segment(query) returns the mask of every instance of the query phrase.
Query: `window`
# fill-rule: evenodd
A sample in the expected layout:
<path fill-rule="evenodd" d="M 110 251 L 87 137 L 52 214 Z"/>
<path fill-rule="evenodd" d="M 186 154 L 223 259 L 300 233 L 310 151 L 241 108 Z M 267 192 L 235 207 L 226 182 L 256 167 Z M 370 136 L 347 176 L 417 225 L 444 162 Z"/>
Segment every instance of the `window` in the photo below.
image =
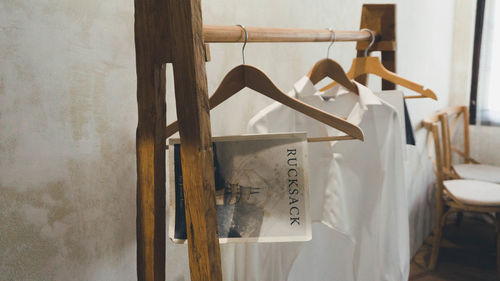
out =
<path fill-rule="evenodd" d="M 500 125 L 500 24 L 500 5 L 499 1 L 491 0 L 478 0 L 476 15 L 476 23 L 474 43 L 473 68 L 472 77 L 470 113 L 471 124 L 492 125 Z"/>

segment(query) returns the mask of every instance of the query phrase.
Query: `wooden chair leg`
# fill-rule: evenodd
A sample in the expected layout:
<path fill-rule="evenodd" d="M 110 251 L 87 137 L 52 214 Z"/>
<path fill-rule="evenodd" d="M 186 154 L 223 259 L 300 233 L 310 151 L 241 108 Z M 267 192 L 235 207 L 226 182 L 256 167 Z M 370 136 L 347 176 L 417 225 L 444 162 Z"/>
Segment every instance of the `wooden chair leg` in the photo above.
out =
<path fill-rule="evenodd" d="M 442 232 L 442 226 L 438 222 L 435 227 L 434 232 L 433 243 L 432 248 L 429 265 L 429 270 L 434 270 L 436 266 L 440 248 Z"/>
<path fill-rule="evenodd" d="M 443 214 L 443 205 L 438 204 L 436 222 L 435 222 L 433 242 L 430 259 L 429 264 L 429 269 L 434 270 L 436 266 L 440 248 L 442 236 L 443 227 L 445 226 L 447 217 L 452 213 L 456 211 L 450 208 L 445 212 Z"/>

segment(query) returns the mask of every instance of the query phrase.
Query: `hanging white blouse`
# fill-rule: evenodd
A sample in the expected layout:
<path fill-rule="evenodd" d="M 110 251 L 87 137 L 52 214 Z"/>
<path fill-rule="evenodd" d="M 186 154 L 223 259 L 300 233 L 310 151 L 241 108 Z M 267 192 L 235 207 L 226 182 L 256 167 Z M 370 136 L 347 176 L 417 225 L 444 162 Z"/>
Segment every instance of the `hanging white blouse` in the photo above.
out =
<path fill-rule="evenodd" d="M 304 102 L 333 114 L 344 117 L 349 121 L 360 126 L 365 136 L 365 142 L 352 141 L 309 143 L 309 172 L 311 199 L 311 215 L 313 222 L 313 240 L 309 242 L 293 243 L 248 244 L 234 245 L 234 249 L 223 249 L 226 278 L 235 280 L 407 280 L 409 269 L 408 207 L 404 182 L 402 138 L 399 117 L 395 109 L 375 96 L 369 89 L 357 83 L 359 96 L 341 87 L 333 87 L 326 95 L 333 98 L 326 100 L 315 94 L 316 90 L 308 78 L 304 76 L 290 93 Z M 336 130 L 278 103 L 273 103 L 257 114 L 249 123 L 249 133 L 268 133 L 306 131 L 310 137 L 331 136 L 344 134 Z"/>

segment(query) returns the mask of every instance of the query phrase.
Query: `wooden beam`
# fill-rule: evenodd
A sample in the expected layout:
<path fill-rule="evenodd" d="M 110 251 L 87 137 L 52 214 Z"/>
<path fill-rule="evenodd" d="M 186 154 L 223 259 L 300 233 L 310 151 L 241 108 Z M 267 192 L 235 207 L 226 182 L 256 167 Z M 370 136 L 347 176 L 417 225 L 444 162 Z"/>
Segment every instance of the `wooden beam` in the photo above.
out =
<path fill-rule="evenodd" d="M 158 281 L 165 280 L 165 137 L 166 110 L 165 95 L 165 68 L 159 56 L 160 43 L 158 39 L 158 30 L 161 25 L 157 20 L 157 15 L 167 12 L 157 6 L 158 1 L 152 0 L 135 0 L 135 37 L 138 111 L 138 124 L 136 138 L 137 168 L 137 215 L 136 219 L 137 249 L 137 280 Z M 162 52 L 169 51 L 163 48 Z"/>
<path fill-rule="evenodd" d="M 382 51 L 381 60 L 382 63 L 389 71 L 396 72 L 396 8 L 396 4 L 363 4 L 362 11 L 360 29 L 367 28 L 371 30 L 377 34 L 377 39 L 376 41 L 369 51 Z M 364 51 L 368 46 L 369 42 L 363 41 L 358 42 L 356 47 L 357 51 L 357 56 L 359 57 L 364 55 Z M 394 84 L 386 80 L 382 80 L 382 90 L 391 90 L 397 88 Z M 362 75 L 356 79 L 359 83 L 366 84 L 366 75 Z"/>
<path fill-rule="evenodd" d="M 173 64 L 177 117 L 179 124 L 186 218 L 191 280 L 222 280 L 220 253 L 217 234 L 217 221 L 215 205 L 215 189 L 213 159 L 209 110 L 207 81 L 205 65 L 205 54 L 201 8 L 200 0 L 166 0 L 169 13 L 164 15 L 168 20 L 168 28 L 163 36 L 167 41 L 170 47 L 170 59 Z"/>
<path fill-rule="evenodd" d="M 165 70 L 157 65 L 149 65 L 145 64 L 138 79 L 139 122 L 136 135 L 137 167 L 137 215 L 136 219 L 137 227 L 137 266 L 138 280 L 151 280 L 160 281 L 165 280 L 165 152 L 164 147 L 165 137 L 165 102 L 164 98 L 165 92 Z"/>

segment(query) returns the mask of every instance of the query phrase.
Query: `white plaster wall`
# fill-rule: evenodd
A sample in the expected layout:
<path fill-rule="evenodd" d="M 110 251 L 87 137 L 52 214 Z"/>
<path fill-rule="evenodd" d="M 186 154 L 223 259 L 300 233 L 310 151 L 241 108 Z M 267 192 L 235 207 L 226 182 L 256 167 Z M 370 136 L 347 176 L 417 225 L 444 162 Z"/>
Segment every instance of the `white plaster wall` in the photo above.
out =
<path fill-rule="evenodd" d="M 18 1 L 0 0 L 0 280 L 136 280 L 135 261 L 135 132 L 137 117 L 133 21 L 133 1 L 62 0 Z M 391 1 L 397 3 L 398 73 L 435 90 L 441 101 L 435 102 L 426 99 L 409 101 L 409 109 L 415 126 L 422 117 L 447 104 L 449 98 L 454 1 Z M 208 24 L 315 28 L 358 29 L 362 1 L 304 1 L 296 0 L 214 1 L 203 1 L 204 22 Z M 281 89 L 287 90 L 318 60 L 325 56 L 327 44 L 251 44 L 247 46 L 246 61 L 264 70 Z M 247 120 L 271 100 L 246 91 L 226 102 L 212 112 L 213 135 L 245 133 Z M 211 44 L 212 62 L 207 64 L 209 89 L 211 93 L 226 72 L 241 62 L 239 44 Z M 333 57 L 347 69 L 355 52 L 355 43 L 338 43 L 333 46 Z M 173 84 L 169 66 L 167 100 L 169 121 L 175 119 Z M 174 253 L 182 256 L 168 267 L 185 267 L 186 249 L 181 246 L 167 253 L 170 261 Z M 425 162 L 414 162 L 423 175 L 413 182 L 424 191 L 428 172 Z M 425 155 L 420 145 L 416 155 Z M 170 271 L 169 280 L 179 277 Z M 390 1 L 367 1 L 377 3 Z"/>
<path fill-rule="evenodd" d="M 452 51 L 452 63 L 450 83 L 450 96 L 449 105 L 469 105 L 472 67 L 473 45 L 474 36 L 476 1 L 457 0 L 455 7 L 455 15 Z M 470 127 L 470 140 L 471 156 L 482 163 L 493 165 L 500 165 L 500 127 L 475 125 Z M 454 142 L 459 146 L 463 145 L 463 131 L 460 130 L 456 132 Z M 477 95 L 481 95 L 480 91 Z M 457 125 L 462 127 L 462 124 Z"/>
<path fill-rule="evenodd" d="M 474 33 L 475 23 L 476 1 L 462 0 L 456 0 L 455 10 L 455 14 L 452 50 L 452 60 L 450 80 L 450 96 L 449 105 L 469 105 L 471 81 Z"/>
<path fill-rule="evenodd" d="M 470 145 L 471 149 L 471 157 L 483 164 L 486 164 L 500 166 L 500 127 L 482 126 L 471 126 L 470 129 L 471 141 Z"/>
<path fill-rule="evenodd" d="M 500 166 L 500 127 L 496 126 L 469 126 L 470 134 L 470 154 L 472 158 L 478 161 L 482 164 Z M 462 149 L 464 144 L 463 131 L 463 124 L 461 119 L 457 125 L 457 128 L 452 137 L 452 144 Z M 453 163 L 463 163 L 463 159 L 454 153 Z"/>

